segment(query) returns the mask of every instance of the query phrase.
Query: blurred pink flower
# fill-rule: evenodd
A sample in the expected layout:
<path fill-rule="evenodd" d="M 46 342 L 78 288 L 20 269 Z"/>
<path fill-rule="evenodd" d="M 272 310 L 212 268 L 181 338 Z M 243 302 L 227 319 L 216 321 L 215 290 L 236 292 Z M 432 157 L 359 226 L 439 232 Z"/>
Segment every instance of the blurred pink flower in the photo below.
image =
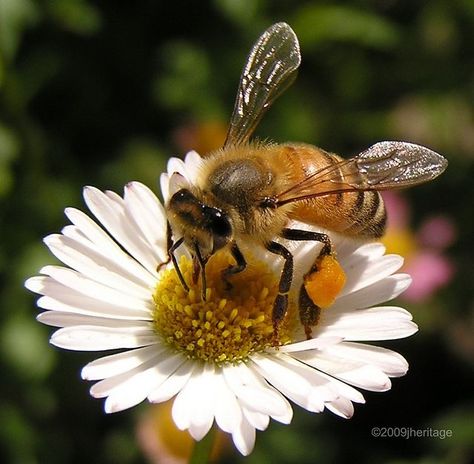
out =
<path fill-rule="evenodd" d="M 454 275 L 455 267 L 452 261 L 444 254 L 444 250 L 456 240 L 456 229 L 451 219 L 446 216 L 436 216 L 430 217 L 423 221 L 416 233 L 410 227 L 410 210 L 408 202 L 401 194 L 392 192 L 384 192 L 383 197 L 387 208 L 388 216 L 387 233 L 383 240 L 388 252 L 399 253 L 405 257 L 405 264 L 403 269 L 410 274 L 413 280 L 412 284 L 402 296 L 406 300 L 414 302 L 421 302 L 427 300 L 437 291 L 448 284 Z"/>

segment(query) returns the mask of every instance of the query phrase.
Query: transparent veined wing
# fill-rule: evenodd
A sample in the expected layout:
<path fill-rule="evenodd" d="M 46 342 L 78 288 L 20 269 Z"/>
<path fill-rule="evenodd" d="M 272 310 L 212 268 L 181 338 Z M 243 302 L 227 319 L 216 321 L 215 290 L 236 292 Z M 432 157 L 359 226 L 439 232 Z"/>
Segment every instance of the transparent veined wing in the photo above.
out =
<path fill-rule="evenodd" d="M 359 191 L 396 189 L 408 187 L 429 181 L 440 175 L 446 169 L 448 162 L 443 156 L 425 147 L 411 143 L 394 141 L 378 142 L 353 158 L 340 160 L 336 162 L 325 166 L 309 175 L 302 181 L 277 195 L 275 200 L 277 206 L 300 200 L 349 191 Z"/>
<path fill-rule="evenodd" d="M 242 144 L 248 141 L 265 112 L 273 102 L 293 81 L 301 61 L 301 57 L 298 40 L 294 32 L 288 24 L 282 22 L 275 24 L 265 31 L 252 48 L 240 78 L 239 86 L 227 136 L 224 146 Z"/>

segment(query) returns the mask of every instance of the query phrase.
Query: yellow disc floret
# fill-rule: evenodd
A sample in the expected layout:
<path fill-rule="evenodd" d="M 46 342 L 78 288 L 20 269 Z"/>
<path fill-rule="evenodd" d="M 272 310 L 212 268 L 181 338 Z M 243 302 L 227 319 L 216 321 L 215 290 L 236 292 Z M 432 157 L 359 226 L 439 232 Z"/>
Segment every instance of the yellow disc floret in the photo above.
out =
<path fill-rule="evenodd" d="M 192 280 L 193 266 L 191 261 L 183 255 L 179 262 L 180 269 L 189 288 L 189 292 L 183 288 L 174 269 L 169 268 L 162 271 L 153 297 L 155 302 L 154 321 L 155 330 L 166 342 L 177 350 L 185 353 L 188 357 L 221 364 L 243 361 L 252 353 L 264 350 L 275 345 L 272 318 L 273 303 L 278 292 L 278 275 L 262 261 L 250 261 L 246 270 L 231 277 L 232 288 L 228 288 L 222 276 L 222 270 L 234 263 L 229 255 L 224 252 L 215 254 L 208 262 L 206 268 L 207 287 L 205 302 L 201 296 L 201 279 L 194 285 Z M 293 319 L 294 310 L 290 307 L 288 318 L 279 326 L 277 345 L 285 344 L 290 342 L 288 326 Z"/>

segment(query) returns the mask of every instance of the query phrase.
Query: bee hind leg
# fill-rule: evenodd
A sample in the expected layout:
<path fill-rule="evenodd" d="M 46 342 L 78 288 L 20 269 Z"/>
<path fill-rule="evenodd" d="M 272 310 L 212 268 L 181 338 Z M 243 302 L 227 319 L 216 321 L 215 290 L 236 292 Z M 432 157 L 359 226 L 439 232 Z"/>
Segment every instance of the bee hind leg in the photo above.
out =
<path fill-rule="evenodd" d="M 332 254 L 332 244 L 328 235 L 326 234 L 312 231 L 308 231 L 297 229 L 284 228 L 282 232 L 281 236 L 286 239 L 296 241 L 314 241 L 321 242 L 323 246 L 317 258 Z"/>
<path fill-rule="evenodd" d="M 323 233 L 294 229 L 284 228 L 281 234 L 283 238 L 296 241 L 317 241 L 322 243 L 323 245 L 310 270 L 305 274 L 303 283 L 300 288 L 298 305 L 300 321 L 304 328 L 305 334 L 308 340 L 312 338 L 312 327 L 318 323 L 320 317 L 321 309 L 311 298 L 306 288 L 306 279 L 314 277 L 319 270 L 321 261 L 325 257 L 333 254 L 332 244 L 328 235 Z"/>
<path fill-rule="evenodd" d="M 299 313 L 300 321 L 304 328 L 305 334 L 307 339 L 312 339 L 312 327 L 318 323 L 320 316 L 321 308 L 316 305 L 311 299 L 307 292 L 304 284 L 302 284 L 300 289 L 298 306 L 299 308 Z"/>

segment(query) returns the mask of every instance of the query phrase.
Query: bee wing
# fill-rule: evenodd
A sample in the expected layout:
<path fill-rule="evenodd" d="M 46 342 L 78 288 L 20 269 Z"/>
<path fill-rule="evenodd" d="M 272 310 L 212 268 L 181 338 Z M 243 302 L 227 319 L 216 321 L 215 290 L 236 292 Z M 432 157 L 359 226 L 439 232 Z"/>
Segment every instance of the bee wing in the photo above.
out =
<path fill-rule="evenodd" d="M 432 180 L 439 175 L 446 169 L 448 162 L 444 157 L 429 149 L 419 145 L 403 142 L 386 141 L 377 143 L 353 158 L 336 162 L 316 171 L 309 175 L 300 183 L 279 194 L 276 199 L 277 206 L 294 201 L 348 191 L 359 191 L 396 189 L 412 186 Z"/>
<path fill-rule="evenodd" d="M 239 86 L 227 136 L 224 146 L 244 144 L 249 139 L 264 113 L 274 101 L 293 81 L 301 61 L 299 45 L 298 40 L 294 32 L 288 24 L 281 22 L 275 24 L 265 31 L 253 46 L 241 75 Z"/>

